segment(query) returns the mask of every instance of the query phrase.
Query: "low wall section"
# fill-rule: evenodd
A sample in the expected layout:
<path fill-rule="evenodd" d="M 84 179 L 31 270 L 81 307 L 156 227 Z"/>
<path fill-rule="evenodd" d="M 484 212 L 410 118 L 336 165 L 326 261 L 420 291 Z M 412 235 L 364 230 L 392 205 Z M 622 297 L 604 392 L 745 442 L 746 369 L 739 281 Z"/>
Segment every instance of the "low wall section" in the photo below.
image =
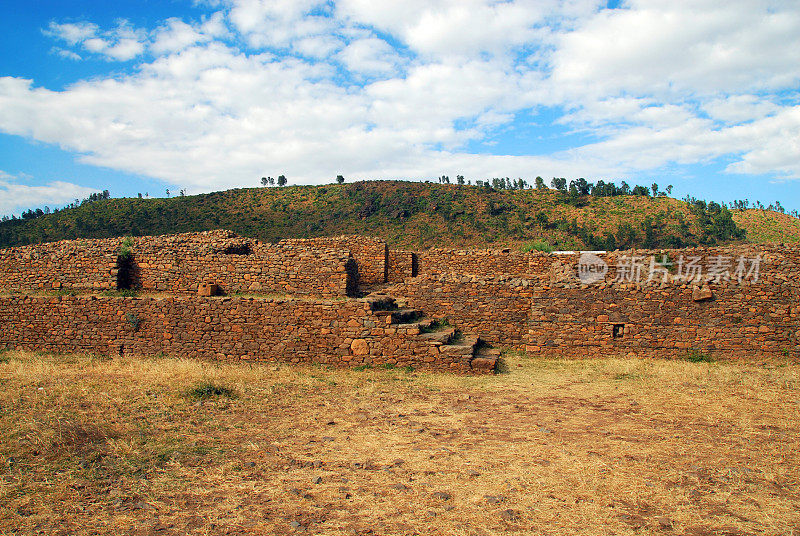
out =
<path fill-rule="evenodd" d="M 408 306 L 421 309 L 430 317 L 446 317 L 464 331 L 479 334 L 482 339 L 490 343 L 514 347 L 523 347 L 527 336 L 527 323 L 533 290 L 531 283 L 528 279 L 501 277 L 490 278 L 455 274 L 444 274 L 437 276 L 407 278 L 402 282 L 389 286 L 384 292 L 406 302 Z"/>
<path fill-rule="evenodd" d="M 433 248 L 419 253 L 419 275 L 433 275 L 453 273 L 477 275 L 492 277 L 502 274 L 513 274 L 521 276 L 531 273 L 531 261 L 537 262 L 539 257 L 549 266 L 546 254 L 538 253 L 524 253 L 507 250 L 462 250 Z"/>
<path fill-rule="evenodd" d="M 414 277 L 418 275 L 418 255 L 414 252 L 402 250 L 389 250 L 388 257 L 387 282 L 399 282 L 408 277 Z"/>
<path fill-rule="evenodd" d="M 711 286 L 713 298 L 695 302 L 692 288 L 688 286 L 613 288 L 553 288 L 537 290 L 533 295 L 526 350 L 534 354 L 573 357 L 590 357 L 632 354 L 638 356 L 682 356 L 690 352 L 701 352 L 721 357 L 750 359 L 781 355 L 800 357 L 798 346 L 800 331 L 798 295 L 796 288 L 790 284 L 741 286 L 735 285 Z"/>
<path fill-rule="evenodd" d="M 0 297 L 0 347 L 46 352 L 89 352 L 116 356 L 129 354 L 149 356 L 161 353 L 172 356 L 235 361 L 258 361 L 313 362 L 347 366 L 388 363 L 424 369 L 470 372 L 470 358 L 441 353 L 427 341 L 416 338 L 419 328 L 388 325 L 385 316 L 373 315 L 368 304 L 358 300 L 316 302 L 270 299 L 177 297 L 167 298 L 118 298 L 89 296 L 33 297 Z"/>

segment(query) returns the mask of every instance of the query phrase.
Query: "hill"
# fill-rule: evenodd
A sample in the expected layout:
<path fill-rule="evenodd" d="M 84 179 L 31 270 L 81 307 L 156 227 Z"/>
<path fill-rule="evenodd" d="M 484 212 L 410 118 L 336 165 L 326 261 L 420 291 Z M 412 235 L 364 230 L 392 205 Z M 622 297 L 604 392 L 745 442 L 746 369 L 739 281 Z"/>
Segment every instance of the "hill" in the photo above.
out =
<path fill-rule="evenodd" d="M 733 211 L 733 218 L 737 225 L 746 230 L 748 241 L 759 243 L 771 242 L 800 243 L 800 219 L 789 215 L 766 210 L 748 209 Z"/>
<path fill-rule="evenodd" d="M 690 203 L 662 196 L 618 195 L 611 197 L 572 194 L 551 189 L 496 189 L 491 187 L 395 181 L 368 181 L 337 185 L 237 189 L 190 196 L 150 199 L 127 198 L 94 200 L 72 208 L 34 218 L 0 223 L 0 247 L 83 237 L 90 238 L 130 235 L 152 235 L 226 228 L 245 236 L 271 241 L 292 237 L 362 234 L 382 237 L 394 247 L 420 248 L 433 247 L 484 247 L 491 244 L 518 247 L 536 241 L 535 247 L 546 247 L 543 243 L 559 249 L 610 249 L 632 247 L 674 247 L 732 242 L 745 239 L 745 230 L 750 240 L 800 241 L 800 221 L 787 215 L 755 210 L 731 212 L 715 203 Z"/>

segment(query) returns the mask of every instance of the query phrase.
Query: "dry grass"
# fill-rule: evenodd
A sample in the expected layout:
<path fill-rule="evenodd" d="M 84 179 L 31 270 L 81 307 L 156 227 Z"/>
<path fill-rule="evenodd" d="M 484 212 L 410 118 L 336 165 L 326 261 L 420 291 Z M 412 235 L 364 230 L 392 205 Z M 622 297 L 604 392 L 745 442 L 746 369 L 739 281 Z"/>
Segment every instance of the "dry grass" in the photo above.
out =
<path fill-rule="evenodd" d="M 800 365 L 789 363 L 758 365 L 630 360 L 562 361 L 506 356 L 507 373 L 492 377 L 461 377 L 390 370 L 347 371 L 313 367 L 223 365 L 168 359 L 102 359 L 8 353 L 0 363 L 0 534 L 410 534 L 433 535 L 525 534 L 567 535 L 684 534 L 689 535 L 800 534 Z M 192 397 L 189 392 L 200 384 L 232 388 L 235 397 Z"/>

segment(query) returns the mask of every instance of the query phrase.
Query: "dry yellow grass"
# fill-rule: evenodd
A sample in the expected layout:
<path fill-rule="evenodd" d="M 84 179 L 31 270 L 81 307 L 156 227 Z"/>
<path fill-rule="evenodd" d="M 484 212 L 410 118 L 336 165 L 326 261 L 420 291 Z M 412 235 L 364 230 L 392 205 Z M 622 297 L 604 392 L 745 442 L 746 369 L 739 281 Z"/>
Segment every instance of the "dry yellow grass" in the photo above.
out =
<path fill-rule="evenodd" d="M 10 352 L 0 362 L 0 534 L 418 534 L 422 535 L 573 534 L 800 535 L 800 365 L 778 362 L 767 365 L 606 359 L 577 361 L 531 359 L 514 355 L 504 357 L 508 372 L 494 377 L 461 377 L 390 370 L 347 371 L 313 367 L 223 365 L 170 359 L 104 360 L 78 356 L 43 356 Z M 202 382 L 233 388 L 237 396 L 199 400 L 186 393 Z"/>

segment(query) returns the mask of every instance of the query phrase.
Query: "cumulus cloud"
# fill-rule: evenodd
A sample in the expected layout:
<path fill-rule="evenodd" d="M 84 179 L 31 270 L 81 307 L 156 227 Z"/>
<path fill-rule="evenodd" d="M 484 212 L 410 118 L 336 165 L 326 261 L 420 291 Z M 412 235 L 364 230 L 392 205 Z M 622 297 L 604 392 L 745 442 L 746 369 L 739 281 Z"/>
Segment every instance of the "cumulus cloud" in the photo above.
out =
<path fill-rule="evenodd" d="M 384 40 L 376 38 L 367 38 L 353 41 L 343 50 L 339 53 L 338 57 L 350 72 L 366 75 L 376 75 L 396 73 L 399 66 L 403 61 L 402 57 Z"/>
<path fill-rule="evenodd" d="M 120 20 L 115 28 L 108 31 L 101 32 L 97 25 L 85 22 L 60 24 L 52 21 L 45 33 L 63 40 L 70 45 L 80 45 L 83 49 L 92 53 L 101 55 L 110 60 L 123 61 L 131 60 L 144 53 L 146 32 L 132 27 L 128 21 Z M 68 50 L 65 56 L 71 59 L 76 59 L 77 54 L 69 55 Z"/>
<path fill-rule="evenodd" d="M 77 199 L 83 199 L 97 190 L 62 181 L 53 181 L 44 185 L 35 185 L 19 184 L 25 179 L 6 173 L 0 169 L 0 215 L 19 214 L 23 211 L 33 207 L 40 208 L 47 206 L 55 207 L 69 203 Z"/>
<path fill-rule="evenodd" d="M 255 176 L 285 173 L 295 182 L 320 183 L 341 172 L 352 178 L 428 178 L 444 172 L 482 178 L 494 176 L 618 176 L 666 166 L 726 159 L 729 172 L 800 178 L 800 114 L 791 102 L 797 95 L 800 59 L 800 9 L 792 3 L 766 0 L 734 0 L 721 9 L 712 0 L 664 2 L 630 0 L 612 11 L 596 0 L 411 0 L 404 2 L 353 0 L 207 0 L 197 3 L 215 9 L 199 22 L 169 18 L 150 30 L 134 28 L 124 21 L 107 31 L 91 23 L 52 23 L 47 34 L 81 50 L 119 59 L 139 58 L 130 74 L 82 81 L 58 92 L 36 85 L 35 81 L 12 77 L 0 78 L 0 131 L 54 144 L 78 154 L 84 162 L 151 177 L 199 191 L 252 184 Z M 528 157 L 468 152 L 468 143 L 487 142 L 494 132 L 521 117 L 552 122 L 597 141 L 554 153 L 532 146 Z M 537 116 L 543 106 L 555 111 L 555 120 Z"/>
<path fill-rule="evenodd" d="M 554 82 L 561 86 L 566 94 L 580 97 L 587 93 L 601 96 L 623 92 L 658 94 L 664 97 L 684 93 L 697 94 L 792 87 L 800 80 L 800 11 L 794 3 L 762 0 L 730 0 L 722 7 L 713 0 L 677 0 L 669 2 L 655 2 L 648 0 L 630 0 L 624 9 L 604 10 L 589 18 L 577 29 L 560 35 L 552 60 Z"/>

